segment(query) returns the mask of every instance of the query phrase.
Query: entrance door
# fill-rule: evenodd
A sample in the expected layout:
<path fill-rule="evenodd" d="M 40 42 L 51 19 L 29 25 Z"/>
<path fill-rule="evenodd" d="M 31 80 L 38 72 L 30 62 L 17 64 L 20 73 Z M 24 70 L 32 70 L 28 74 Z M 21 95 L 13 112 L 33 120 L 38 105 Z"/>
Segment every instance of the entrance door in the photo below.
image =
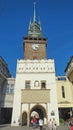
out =
<path fill-rule="evenodd" d="M 22 125 L 27 125 L 27 113 L 25 111 L 22 115 Z"/>

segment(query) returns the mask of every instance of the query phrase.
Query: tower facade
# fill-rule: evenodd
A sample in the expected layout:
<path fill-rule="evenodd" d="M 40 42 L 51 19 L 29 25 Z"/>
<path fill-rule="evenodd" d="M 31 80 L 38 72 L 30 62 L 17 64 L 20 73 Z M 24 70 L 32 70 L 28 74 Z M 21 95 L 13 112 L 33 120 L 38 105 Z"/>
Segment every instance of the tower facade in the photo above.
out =
<path fill-rule="evenodd" d="M 34 15 L 32 24 L 31 21 L 29 25 L 28 33 L 24 39 L 24 59 L 19 60 L 17 61 L 16 78 L 15 84 L 14 99 L 13 107 L 12 120 L 11 125 L 14 126 L 19 126 L 19 124 L 23 125 L 25 124 L 29 126 L 31 121 L 32 116 L 35 115 L 37 119 L 42 118 L 43 118 L 44 122 L 44 124 L 48 124 L 47 123 L 50 118 L 55 118 L 57 122 L 58 125 L 59 123 L 58 111 L 57 100 L 56 84 L 55 75 L 55 71 L 54 60 L 52 59 L 47 59 L 46 55 L 46 51 L 47 39 L 43 36 L 41 27 L 40 22 L 38 22 L 36 21 L 35 4 L 34 5 Z"/>

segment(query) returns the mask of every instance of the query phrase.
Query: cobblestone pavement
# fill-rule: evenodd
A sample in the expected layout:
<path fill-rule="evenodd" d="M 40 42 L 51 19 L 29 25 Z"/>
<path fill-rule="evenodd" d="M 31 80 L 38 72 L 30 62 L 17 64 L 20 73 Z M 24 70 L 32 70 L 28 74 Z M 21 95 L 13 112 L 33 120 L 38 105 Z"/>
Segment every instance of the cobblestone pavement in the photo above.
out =
<path fill-rule="evenodd" d="M 13 127 L 12 127 L 9 125 L 0 125 L 0 130 L 35 130 L 33 128 L 30 127 L 30 128 L 26 126 Z M 68 130 L 68 125 L 66 124 L 67 125 L 62 125 L 57 127 L 57 130 Z M 43 130 L 48 130 L 50 129 L 46 129 L 46 126 L 45 127 L 44 125 Z M 40 127 L 36 128 L 35 129 L 36 130 L 41 130 L 38 128 Z"/>

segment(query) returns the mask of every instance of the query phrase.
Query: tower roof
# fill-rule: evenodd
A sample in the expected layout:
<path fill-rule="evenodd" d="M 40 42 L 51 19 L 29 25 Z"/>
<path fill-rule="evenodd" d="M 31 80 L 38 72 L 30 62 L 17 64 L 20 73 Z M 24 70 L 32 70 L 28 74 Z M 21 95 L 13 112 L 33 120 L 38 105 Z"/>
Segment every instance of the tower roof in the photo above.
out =
<path fill-rule="evenodd" d="M 33 22 L 30 21 L 32 20 L 30 20 L 28 32 L 27 37 L 41 38 L 43 38 L 43 37 L 40 21 L 39 23 L 36 19 L 36 14 L 35 1 L 34 3 L 34 11 Z"/>

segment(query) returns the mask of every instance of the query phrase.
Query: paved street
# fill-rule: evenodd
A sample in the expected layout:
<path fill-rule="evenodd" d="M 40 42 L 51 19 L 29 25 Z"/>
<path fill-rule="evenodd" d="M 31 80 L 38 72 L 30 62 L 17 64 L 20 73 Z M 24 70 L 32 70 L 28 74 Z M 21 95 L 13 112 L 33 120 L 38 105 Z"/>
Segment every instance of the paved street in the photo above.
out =
<path fill-rule="evenodd" d="M 30 127 L 29 129 L 27 126 L 12 127 L 9 125 L 0 125 L 0 130 L 34 130 L 34 129 Z M 68 130 L 68 128 L 67 123 L 66 125 L 62 125 L 57 128 L 57 130 Z M 39 126 L 38 128 L 35 128 L 35 130 L 39 130 Z M 44 130 L 46 130 L 45 125 L 43 129 Z M 47 130 L 49 130 L 48 128 Z"/>

